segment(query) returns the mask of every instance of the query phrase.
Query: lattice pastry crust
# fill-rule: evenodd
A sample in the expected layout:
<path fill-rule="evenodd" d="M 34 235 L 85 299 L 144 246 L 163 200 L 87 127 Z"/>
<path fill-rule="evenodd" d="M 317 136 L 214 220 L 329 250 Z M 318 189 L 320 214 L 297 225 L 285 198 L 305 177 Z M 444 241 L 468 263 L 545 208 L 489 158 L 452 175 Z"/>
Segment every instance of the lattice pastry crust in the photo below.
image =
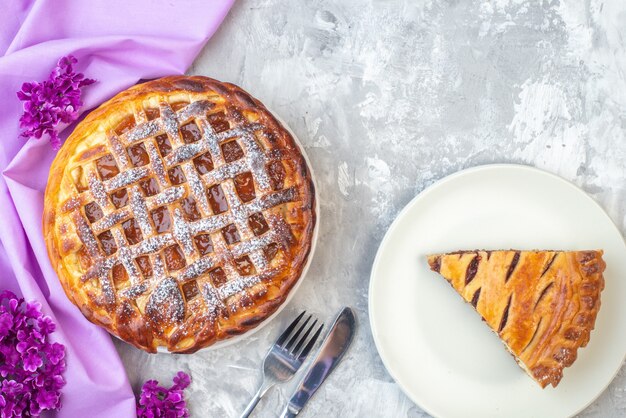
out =
<path fill-rule="evenodd" d="M 464 299 L 471 304 L 500 338 L 522 368 L 542 387 L 551 384 L 556 387 L 561 380 L 564 368 L 570 366 L 576 360 L 578 348 L 587 346 L 600 306 L 600 294 L 604 287 L 603 273 L 605 266 L 601 251 L 510 251 L 463 251 L 454 253 L 429 255 L 428 260 L 431 269 L 441 274 Z"/>
<path fill-rule="evenodd" d="M 111 99 L 89 114 L 68 138 L 52 164 L 45 199 L 43 226 L 49 257 L 68 296 L 88 319 L 135 346 L 153 353 L 161 345 L 173 352 L 192 352 L 255 327 L 278 308 L 300 277 L 311 249 L 316 218 L 314 189 L 309 169 L 293 138 L 259 101 L 234 85 L 202 77 L 173 76 L 136 85 Z"/>

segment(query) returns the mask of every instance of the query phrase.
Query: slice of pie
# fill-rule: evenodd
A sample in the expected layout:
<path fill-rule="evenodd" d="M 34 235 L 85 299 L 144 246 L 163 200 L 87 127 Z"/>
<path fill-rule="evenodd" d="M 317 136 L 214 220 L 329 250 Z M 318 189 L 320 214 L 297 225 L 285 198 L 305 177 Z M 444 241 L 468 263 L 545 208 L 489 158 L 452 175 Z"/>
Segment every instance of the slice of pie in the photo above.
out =
<path fill-rule="evenodd" d="M 604 287 L 603 273 L 605 266 L 601 251 L 463 251 L 445 254 L 428 255 L 428 262 L 432 270 L 441 274 L 464 299 L 472 305 L 490 327 L 500 338 L 522 368 L 543 388 L 550 383 L 556 388 L 562 377 L 563 369 L 573 364 L 577 357 L 577 349 L 588 343 L 600 305 L 600 294 Z"/>

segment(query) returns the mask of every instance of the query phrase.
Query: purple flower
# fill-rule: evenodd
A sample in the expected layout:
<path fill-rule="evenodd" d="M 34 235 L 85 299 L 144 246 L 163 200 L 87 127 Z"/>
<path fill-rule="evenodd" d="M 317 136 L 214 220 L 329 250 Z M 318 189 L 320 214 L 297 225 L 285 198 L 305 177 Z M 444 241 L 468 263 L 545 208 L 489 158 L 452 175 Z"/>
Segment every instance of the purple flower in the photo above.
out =
<path fill-rule="evenodd" d="M 56 326 L 52 320 L 49 316 L 44 316 L 38 319 L 38 326 L 42 334 L 47 335 L 55 331 Z"/>
<path fill-rule="evenodd" d="M 40 82 L 27 82 L 22 85 L 21 91 L 16 92 L 18 99 L 25 102 L 23 106 L 24 112 L 19 121 L 22 129 L 20 136 L 26 138 L 33 137 L 39 139 L 45 134 L 49 136 L 52 147 L 57 151 L 60 147 L 60 140 L 56 128 L 59 123 L 67 125 L 78 118 L 78 111 L 82 105 L 81 96 L 81 88 L 94 83 L 96 80 L 85 78 L 82 73 L 75 73 L 72 66 L 77 63 L 77 59 L 70 55 L 61 58 L 47 80 Z"/>
<path fill-rule="evenodd" d="M 31 347 L 24 353 L 22 357 L 24 368 L 26 371 L 33 372 L 43 365 L 43 361 L 35 348 Z"/>
<path fill-rule="evenodd" d="M 175 377 L 173 379 L 174 384 L 171 389 L 178 390 L 183 390 L 189 386 L 191 382 L 190 376 L 185 373 L 181 371 L 179 371 Z"/>
<path fill-rule="evenodd" d="M 159 385 L 157 381 L 153 380 L 149 380 L 144 383 L 139 399 L 137 407 L 137 414 L 139 418 L 176 418 L 189 417 L 189 413 L 184 398 L 184 389 L 189 386 L 191 379 L 186 373 L 180 371 L 173 379 L 174 384 L 168 389 Z"/>
<path fill-rule="evenodd" d="M 55 325 L 50 318 L 41 314 L 39 303 L 28 303 L 8 291 L 0 292 L 0 417 L 26 416 L 37 417 L 45 410 L 58 409 L 60 405 L 60 390 L 65 383 L 61 375 L 65 369 L 65 351 L 63 345 L 49 341 L 49 335 L 54 331 Z"/>
<path fill-rule="evenodd" d="M 17 382 L 13 380 L 4 380 L 1 385 L 2 389 L 2 393 L 3 393 L 8 396 L 13 396 L 20 393 L 21 392 L 23 388 L 23 384 Z"/>
<path fill-rule="evenodd" d="M 45 409 L 51 409 L 55 408 L 59 401 L 59 392 L 42 390 L 37 393 L 36 400 L 40 408 Z"/>
<path fill-rule="evenodd" d="M 52 343 L 46 351 L 47 357 L 49 362 L 55 365 L 62 361 L 65 355 L 65 350 L 63 345 L 59 343 Z"/>
<path fill-rule="evenodd" d="M 35 302 L 31 302 L 29 303 L 25 303 L 24 308 L 24 316 L 27 318 L 37 318 L 41 317 L 41 311 L 40 313 L 41 306 L 39 303 Z"/>

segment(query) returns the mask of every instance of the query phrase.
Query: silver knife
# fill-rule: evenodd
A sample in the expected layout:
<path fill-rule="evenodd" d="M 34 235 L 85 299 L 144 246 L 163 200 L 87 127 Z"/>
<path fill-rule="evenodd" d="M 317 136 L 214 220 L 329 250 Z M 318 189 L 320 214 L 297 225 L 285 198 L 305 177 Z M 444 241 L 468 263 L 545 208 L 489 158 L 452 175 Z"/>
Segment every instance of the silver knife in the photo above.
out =
<path fill-rule="evenodd" d="M 344 307 L 335 320 L 330 330 L 325 338 L 315 359 L 311 364 L 306 375 L 297 388 L 291 397 L 287 405 L 281 414 L 281 418 L 293 418 L 300 412 L 306 403 L 313 395 L 332 371 L 340 360 L 350 344 L 353 337 L 356 325 L 356 321 L 352 309 L 348 307 Z"/>

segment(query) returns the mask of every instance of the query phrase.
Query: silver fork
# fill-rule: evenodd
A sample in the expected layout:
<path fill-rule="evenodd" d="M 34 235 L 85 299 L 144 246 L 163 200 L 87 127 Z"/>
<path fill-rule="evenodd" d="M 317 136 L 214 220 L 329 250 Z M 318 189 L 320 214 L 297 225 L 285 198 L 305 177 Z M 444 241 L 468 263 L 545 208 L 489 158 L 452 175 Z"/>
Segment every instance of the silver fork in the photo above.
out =
<path fill-rule="evenodd" d="M 242 414 L 240 418 L 247 418 L 267 391 L 276 384 L 284 382 L 292 378 L 301 366 L 314 345 L 322 330 L 324 324 L 321 324 L 315 333 L 309 338 L 310 335 L 318 320 L 314 320 L 302 336 L 300 336 L 307 326 L 312 318 L 310 314 L 295 332 L 294 331 L 307 311 L 304 311 L 296 318 L 280 336 L 268 352 L 264 360 L 263 367 L 263 380 L 260 387 Z"/>

